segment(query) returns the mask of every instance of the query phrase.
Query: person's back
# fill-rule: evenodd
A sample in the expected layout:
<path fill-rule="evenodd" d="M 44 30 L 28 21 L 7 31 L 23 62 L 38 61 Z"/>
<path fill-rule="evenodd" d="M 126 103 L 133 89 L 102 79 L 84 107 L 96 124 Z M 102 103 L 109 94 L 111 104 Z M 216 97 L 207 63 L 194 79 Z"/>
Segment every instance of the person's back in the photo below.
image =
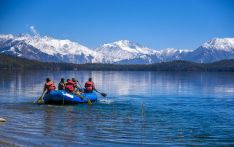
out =
<path fill-rule="evenodd" d="M 61 78 L 61 80 L 58 85 L 58 90 L 65 90 L 65 87 L 64 78 Z"/>
<path fill-rule="evenodd" d="M 44 86 L 44 92 L 45 90 L 47 94 L 48 93 L 54 90 L 56 90 L 56 87 L 53 81 L 48 78 L 47 77 L 46 82 Z"/>
<path fill-rule="evenodd" d="M 65 90 L 68 92 L 74 92 L 75 90 L 75 82 L 71 81 L 73 80 L 67 79 L 67 84 L 66 82 Z"/>
<path fill-rule="evenodd" d="M 92 90 L 95 90 L 94 81 L 93 83 L 92 78 L 88 78 L 90 79 L 85 83 L 85 91 L 86 93 L 90 93 L 94 91 Z"/>

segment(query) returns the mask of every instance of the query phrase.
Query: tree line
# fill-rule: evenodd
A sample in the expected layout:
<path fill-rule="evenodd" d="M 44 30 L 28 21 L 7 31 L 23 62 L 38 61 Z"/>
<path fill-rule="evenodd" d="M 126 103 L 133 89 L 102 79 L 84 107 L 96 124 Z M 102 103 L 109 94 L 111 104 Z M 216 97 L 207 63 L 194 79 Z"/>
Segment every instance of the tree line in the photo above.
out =
<path fill-rule="evenodd" d="M 0 69 L 3 70 L 102 70 L 106 71 L 110 70 L 119 71 L 228 71 L 233 72 L 234 70 L 234 59 L 224 60 L 219 61 L 211 63 L 197 63 L 188 61 L 178 60 L 168 62 L 164 62 L 151 64 L 108 64 L 94 63 L 80 64 L 64 63 L 44 62 L 33 60 L 22 58 L 4 54 L 0 54 Z"/>

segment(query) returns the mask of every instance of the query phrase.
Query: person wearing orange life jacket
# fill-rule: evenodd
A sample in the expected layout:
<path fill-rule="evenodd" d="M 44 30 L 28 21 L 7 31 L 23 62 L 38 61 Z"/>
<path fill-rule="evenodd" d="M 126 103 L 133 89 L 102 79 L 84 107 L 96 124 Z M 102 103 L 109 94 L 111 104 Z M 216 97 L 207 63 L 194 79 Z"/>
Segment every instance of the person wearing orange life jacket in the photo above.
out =
<path fill-rule="evenodd" d="M 92 78 L 89 78 L 87 82 L 85 84 L 85 93 L 89 93 L 93 92 L 94 89 L 96 91 L 94 84 L 94 81 L 93 83 Z"/>
<path fill-rule="evenodd" d="M 75 91 L 75 87 L 76 83 L 69 79 L 68 78 L 65 86 L 65 90 L 68 92 L 74 93 L 73 92 Z"/>
<path fill-rule="evenodd" d="M 46 82 L 44 86 L 43 93 L 46 91 L 46 93 L 48 93 L 54 90 L 56 90 L 56 87 L 54 83 L 50 78 L 46 78 Z"/>

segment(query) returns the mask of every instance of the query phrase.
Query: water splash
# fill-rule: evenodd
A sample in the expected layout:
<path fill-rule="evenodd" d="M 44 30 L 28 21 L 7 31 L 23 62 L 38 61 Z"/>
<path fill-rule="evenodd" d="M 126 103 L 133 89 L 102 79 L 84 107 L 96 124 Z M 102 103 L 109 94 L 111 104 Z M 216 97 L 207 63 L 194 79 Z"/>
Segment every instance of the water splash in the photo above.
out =
<path fill-rule="evenodd" d="M 112 99 L 106 98 L 102 98 L 104 99 L 100 99 L 99 102 L 103 104 L 110 104 L 114 102 L 114 100 Z"/>

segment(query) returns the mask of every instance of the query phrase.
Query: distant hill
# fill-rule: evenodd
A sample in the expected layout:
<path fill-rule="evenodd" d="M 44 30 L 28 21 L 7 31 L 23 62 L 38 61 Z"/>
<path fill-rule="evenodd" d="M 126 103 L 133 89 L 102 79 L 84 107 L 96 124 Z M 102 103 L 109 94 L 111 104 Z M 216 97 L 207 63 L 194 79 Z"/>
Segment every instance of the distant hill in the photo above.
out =
<path fill-rule="evenodd" d="M 60 69 L 67 70 L 73 70 L 73 68 L 77 65 L 73 64 L 60 63 L 46 62 L 41 62 L 36 60 L 32 60 L 24 58 L 17 57 L 5 54 L 0 54 L 0 69 L 20 70 L 26 69 L 43 70 L 56 70 Z"/>
<path fill-rule="evenodd" d="M 234 72 L 234 59 L 217 61 L 218 62 L 209 63 L 203 64 L 205 63 L 197 63 L 188 61 L 178 60 L 168 62 L 164 62 L 152 64 L 104 64 L 96 63 L 78 64 L 66 63 L 44 62 L 39 62 L 41 61 L 27 59 L 13 56 L 5 54 L 0 54 L 0 70 L 55 70 L 120 70 L 147 71 L 230 71 Z"/>

